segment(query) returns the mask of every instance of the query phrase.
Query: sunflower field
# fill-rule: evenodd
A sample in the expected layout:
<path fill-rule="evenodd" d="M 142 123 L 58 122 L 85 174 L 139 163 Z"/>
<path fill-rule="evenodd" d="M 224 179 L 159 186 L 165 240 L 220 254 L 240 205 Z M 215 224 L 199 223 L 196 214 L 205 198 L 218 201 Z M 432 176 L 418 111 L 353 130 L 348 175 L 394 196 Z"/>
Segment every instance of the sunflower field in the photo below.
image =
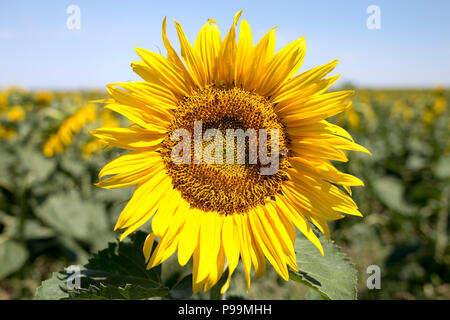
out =
<path fill-rule="evenodd" d="M 119 215 L 133 193 L 133 187 L 111 190 L 102 189 L 96 186 L 99 171 L 107 163 L 124 152 L 110 147 L 88 133 L 96 128 L 129 126 L 127 119 L 107 109 L 94 101 L 107 98 L 107 92 L 29 91 L 19 87 L 9 87 L 0 91 L 0 299 L 140 299 L 145 298 L 198 299 L 222 297 L 218 290 L 192 295 L 190 266 L 180 267 L 173 257 L 159 266 L 146 271 L 142 248 L 150 226 L 148 222 L 126 240 L 119 242 L 120 231 L 113 231 Z M 349 162 L 334 164 L 342 171 L 360 178 L 366 186 L 353 188 L 353 197 L 364 217 L 354 217 L 328 222 L 333 241 L 322 240 L 325 253 L 324 258 L 303 238 L 298 237 L 295 244 L 300 272 L 290 272 L 292 281 L 286 282 L 269 266 L 265 277 L 252 281 L 251 289 L 246 293 L 245 271 L 240 264 L 224 297 L 230 299 L 450 299 L 450 266 L 449 225 L 450 173 L 449 115 L 450 91 L 443 88 L 416 90 L 374 90 L 353 88 L 356 93 L 351 97 L 353 105 L 342 114 L 332 117 L 329 122 L 345 127 L 358 143 L 366 147 L 372 154 L 349 152 Z M 62 289 L 61 284 L 71 276 L 69 266 L 78 266 L 82 275 L 81 287 L 76 290 Z M 378 288 L 368 286 L 369 266 L 377 266 L 382 273 Z M 316 263 L 313 268 L 307 266 L 312 260 Z"/>

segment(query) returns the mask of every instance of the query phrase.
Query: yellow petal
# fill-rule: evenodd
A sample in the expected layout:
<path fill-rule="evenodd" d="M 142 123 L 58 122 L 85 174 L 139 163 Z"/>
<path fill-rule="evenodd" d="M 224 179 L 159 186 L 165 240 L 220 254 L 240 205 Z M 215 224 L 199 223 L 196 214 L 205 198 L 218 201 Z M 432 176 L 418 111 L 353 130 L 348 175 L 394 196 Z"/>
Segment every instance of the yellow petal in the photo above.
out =
<path fill-rule="evenodd" d="M 193 209 L 186 209 L 189 210 L 190 217 L 187 219 L 186 224 L 180 234 L 180 238 L 178 246 L 178 261 L 181 266 L 186 265 L 189 260 L 194 252 L 198 244 L 200 225 L 200 217 L 202 213 L 201 211 Z"/>
<path fill-rule="evenodd" d="M 221 44 L 221 35 L 219 30 L 217 26 L 212 24 L 216 21 L 210 18 L 207 23 L 202 27 L 199 33 L 194 45 L 194 49 L 201 58 L 205 67 L 206 71 L 207 79 L 207 83 L 211 83 L 216 77 L 216 62 L 219 52 Z"/>
<path fill-rule="evenodd" d="M 147 151 L 154 151 L 165 138 L 165 133 L 161 133 L 159 129 L 153 130 L 146 129 L 135 126 L 131 127 L 125 128 L 101 128 L 91 132 L 92 135 L 105 142 L 112 145 L 123 149 Z"/>
<path fill-rule="evenodd" d="M 104 108 L 111 110 L 120 114 L 128 118 L 131 122 L 144 128 L 153 129 L 153 130 L 157 129 L 161 130 L 168 127 L 170 123 L 166 120 L 155 115 L 147 112 L 137 107 L 130 106 L 117 104 L 107 104 Z"/>
<path fill-rule="evenodd" d="M 160 55 L 150 51 L 143 49 L 139 48 L 135 48 L 136 51 L 141 58 L 150 68 L 149 72 L 153 73 L 159 77 L 160 81 L 164 83 L 168 89 L 172 89 L 172 91 L 183 96 L 188 95 L 191 91 L 191 89 L 186 81 L 183 74 L 180 74 L 177 67 L 171 62 L 166 58 Z"/>
<path fill-rule="evenodd" d="M 179 238 L 179 234 L 180 230 L 184 227 L 188 213 L 184 210 L 177 209 L 173 216 L 171 224 L 168 227 L 163 235 L 161 235 L 160 240 L 151 257 L 149 262 L 147 266 L 148 269 L 152 268 L 160 264 L 170 257 L 175 251 L 178 245 Z"/>
<path fill-rule="evenodd" d="M 253 41 L 251 29 L 247 21 L 242 19 L 240 26 L 239 38 L 236 51 L 236 57 L 235 80 L 236 84 L 239 88 L 244 82 L 245 76 L 248 71 L 248 67 L 250 63 L 250 56 L 252 52 L 253 48 Z"/>
<path fill-rule="evenodd" d="M 171 223 L 174 215 L 183 200 L 180 195 L 179 191 L 173 189 L 168 191 L 167 195 L 161 200 L 158 210 L 155 214 L 152 220 L 152 229 L 155 234 L 159 236 L 164 234 Z"/>
<path fill-rule="evenodd" d="M 194 88 L 195 86 L 194 81 L 185 66 L 180 58 L 176 52 L 173 48 L 168 39 L 166 32 L 166 18 L 164 18 L 163 22 L 162 31 L 162 35 L 165 48 L 166 48 L 168 59 L 173 65 L 176 70 L 179 74 L 182 74 L 186 82 L 186 86 L 189 88 Z"/>
<path fill-rule="evenodd" d="M 332 71 L 338 62 L 338 60 L 334 60 L 329 63 L 309 70 L 289 80 L 280 87 L 277 92 L 273 94 L 273 99 L 275 102 L 279 102 L 285 99 L 290 95 L 297 92 L 303 92 L 304 88 L 310 86 L 315 83 L 322 79 L 325 75 Z"/>
<path fill-rule="evenodd" d="M 250 288 L 250 281 L 251 259 L 251 253 L 250 248 L 251 244 L 250 231 L 250 226 L 248 216 L 248 214 L 243 215 L 239 214 L 234 215 L 235 225 L 235 233 L 239 236 L 240 252 L 242 261 L 246 277 L 247 287 L 247 293 Z"/>
<path fill-rule="evenodd" d="M 181 51 L 181 55 L 187 66 L 195 82 L 199 87 L 203 88 L 206 84 L 207 79 L 206 70 L 205 66 L 201 58 L 193 48 L 187 39 L 180 24 L 177 22 L 175 22 L 176 27 L 180 43 Z"/>
<path fill-rule="evenodd" d="M 257 92 L 264 96 L 271 96 L 274 91 L 287 79 L 298 71 L 303 61 L 306 49 L 306 46 L 304 38 L 302 38 L 292 42 L 279 51 L 270 61 L 267 67 L 266 73 L 262 82 L 257 88 Z"/>
<path fill-rule="evenodd" d="M 165 120 L 166 122 L 170 122 L 172 118 L 172 111 L 168 108 L 175 108 L 176 104 L 172 103 L 168 104 L 164 104 L 165 100 L 157 99 L 155 91 L 151 97 L 141 89 L 136 90 L 136 85 L 120 83 L 122 84 L 112 84 L 107 86 L 108 91 L 110 94 L 118 103 L 141 110 L 142 116 L 144 119 L 151 114 L 155 118 Z M 124 90 L 119 89 L 116 85 L 120 85 Z"/>
<path fill-rule="evenodd" d="M 251 252 L 251 256 L 252 260 L 255 270 L 255 279 L 259 279 L 260 278 L 265 274 L 266 268 L 266 263 L 264 254 L 259 243 L 259 242 L 254 240 L 253 242 L 252 240 Z"/>
<path fill-rule="evenodd" d="M 235 29 L 238 21 L 242 13 L 242 10 L 235 14 L 234 20 L 232 26 L 226 36 L 221 46 L 218 57 L 218 74 L 216 79 L 216 83 L 220 84 L 224 83 L 229 85 L 233 83 L 235 72 L 235 66 L 236 44 L 236 33 Z"/>
<path fill-rule="evenodd" d="M 205 212 L 200 216 L 201 221 L 200 226 L 200 240 L 199 244 L 200 248 L 199 255 L 200 253 L 200 258 L 197 279 L 199 281 L 204 280 L 208 275 L 208 274 L 213 267 L 217 257 L 220 247 L 221 237 L 222 221 L 223 219 L 217 213 L 211 212 Z"/>
<path fill-rule="evenodd" d="M 209 290 L 217 283 L 221 276 L 222 275 L 225 263 L 225 255 L 224 251 L 223 246 L 224 245 L 220 244 L 220 249 L 218 253 L 217 258 L 215 263 L 210 270 L 204 289 L 205 292 Z"/>
<path fill-rule="evenodd" d="M 154 213 L 154 209 L 158 202 L 163 196 L 168 188 L 172 186 L 170 181 L 167 177 L 165 172 L 162 170 L 154 172 L 154 176 L 142 184 L 138 185 L 135 190 L 134 194 L 121 213 L 115 227 L 115 230 L 119 228 L 125 228 L 133 225 L 140 221 L 144 218 L 148 217 L 147 221 Z"/>
<path fill-rule="evenodd" d="M 140 153 L 131 152 L 115 159 L 106 165 L 99 173 L 99 182 L 96 186 L 109 189 L 126 187 L 143 182 L 149 178 L 149 170 L 153 170 L 152 168 L 158 163 L 163 162 L 160 154 L 153 152 L 138 152 Z M 114 175 L 114 176 L 102 181 L 102 178 L 108 175 Z"/>
<path fill-rule="evenodd" d="M 235 233 L 234 220 L 233 215 L 228 215 L 223 218 L 222 241 L 226 257 L 228 264 L 228 277 L 226 283 L 222 286 L 221 292 L 223 293 L 228 289 L 230 282 L 231 276 L 238 265 L 239 259 L 240 245 L 238 240 L 239 238 L 238 234 Z"/>
<path fill-rule="evenodd" d="M 308 239 L 312 242 L 323 256 L 324 254 L 322 246 L 319 240 L 313 231 L 307 219 L 303 217 L 299 211 L 294 209 L 289 200 L 285 198 L 277 197 L 277 208 L 282 211 L 286 214 L 289 214 L 292 220 L 296 226 L 306 237 Z"/>
<path fill-rule="evenodd" d="M 257 89 L 260 83 L 262 82 L 267 69 L 268 62 L 269 62 L 274 52 L 275 48 L 275 28 L 273 28 L 263 37 L 253 49 L 249 58 L 245 63 L 250 65 L 245 74 L 245 79 L 243 79 L 243 88 L 250 91 Z"/>
<path fill-rule="evenodd" d="M 143 248 L 144 258 L 145 256 L 145 262 L 147 262 L 149 260 L 153 246 L 153 245 L 155 238 L 155 234 L 152 232 L 146 237 Z"/>
<path fill-rule="evenodd" d="M 256 208 L 254 211 L 248 214 L 251 225 L 251 229 L 255 239 L 259 244 L 264 254 L 268 260 L 283 279 L 288 280 L 289 277 L 284 255 L 278 241 L 274 238 L 272 238 L 273 234 L 273 231 L 268 224 L 263 211 L 262 208 Z"/>

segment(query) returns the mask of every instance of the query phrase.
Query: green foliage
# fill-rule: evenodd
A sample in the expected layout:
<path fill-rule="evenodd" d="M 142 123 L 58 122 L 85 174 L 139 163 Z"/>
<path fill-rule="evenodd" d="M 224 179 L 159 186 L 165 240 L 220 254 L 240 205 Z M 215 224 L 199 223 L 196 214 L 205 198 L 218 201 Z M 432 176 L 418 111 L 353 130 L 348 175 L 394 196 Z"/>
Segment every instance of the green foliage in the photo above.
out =
<path fill-rule="evenodd" d="M 366 217 L 362 220 L 344 219 L 336 222 L 333 227 L 333 239 L 347 249 L 353 261 L 357 261 L 359 278 L 367 279 L 366 268 L 373 263 L 381 268 L 381 290 L 368 290 L 363 280 L 359 284 L 359 297 L 366 299 L 450 299 L 450 248 L 448 238 L 450 224 L 448 203 L 450 196 L 449 151 L 448 136 L 450 120 L 449 116 L 450 94 L 449 90 L 380 91 L 358 90 L 354 100 L 354 109 L 360 117 L 360 126 L 355 128 L 349 124 L 350 132 L 357 142 L 365 146 L 373 153 L 373 157 L 368 158 L 356 153 L 349 153 L 349 163 L 339 165 L 340 169 L 361 178 L 367 185 L 363 188 L 354 188 L 354 199 Z M 443 109 L 436 108 L 438 99 L 445 100 Z"/>
<path fill-rule="evenodd" d="M 0 138 L 0 242 L 20 244 L 15 254 L 0 258 L 1 268 L 10 270 L 0 284 L 0 298 L 31 298 L 40 282 L 48 277 L 63 265 L 85 263 L 93 252 L 104 247 L 107 242 L 114 237 L 112 230 L 121 207 L 118 203 L 129 198 L 129 192 L 112 193 L 108 198 L 99 199 L 100 192 L 93 185 L 100 166 L 117 155 L 116 151 L 97 153 L 89 158 L 82 156 L 80 148 L 92 138 L 84 130 L 73 137 L 76 141 L 66 149 L 64 154 L 49 158 L 42 153 L 42 148 L 49 135 L 54 132 L 63 121 L 93 96 L 85 93 L 55 95 L 48 105 L 43 105 L 33 100 L 33 95 L 26 92 L 13 90 L 9 95 L 9 102 L 22 107 L 25 111 L 26 119 L 11 123 L 0 111 L 0 127 L 14 131 L 15 135 L 10 138 Z M 12 268 L 23 256 L 24 251 L 28 260 L 20 263 L 20 266 Z M 98 93 L 95 98 L 102 97 Z M 99 120 L 95 126 L 101 125 Z"/>
<path fill-rule="evenodd" d="M 21 244 L 15 241 L 11 240 L 0 242 L 0 280 L 7 276 L 19 270 L 23 265 L 26 261 L 28 257 L 28 252 L 25 247 Z"/>
<path fill-rule="evenodd" d="M 37 207 L 36 214 L 44 223 L 59 233 L 72 238 L 89 243 L 101 243 L 101 247 L 108 240 L 110 232 L 110 226 L 104 208 L 101 203 L 97 203 L 92 201 L 82 199 L 78 193 L 72 192 L 65 194 L 58 194 L 49 196 L 43 204 Z"/>
<path fill-rule="evenodd" d="M 299 271 L 290 271 L 290 278 L 294 281 L 304 284 L 317 292 L 323 299 L 342 300 L 352 300 L 357 298 L 357 272 L 354 265 L 350 262 L 347 256 L 341 252 L 339 247 L 332 242 L 328 242 L 326 238 L 320 236 L 320 240 L 324 250 L 324 256 L 322 256 L 315 246 L 307 239 L 302 234 L 298 233 L 295 243 L 296 258 Z"/>
<path fill-rule="evenodd" d="M 146 236 L 144 232 L 139 232 L 122 242 L 118 242 L 110 243 L 107 248 L 94 255 L 85 266 L 78 266 L 80 269 L 80 288 L 69 289 L 68 283 L 74 286 L 74 281 L 71 277 L 73 270 L 58 272 L 53 274 L 52 278 L 43 282 L 36 292 L 35 299 L 115 299 L 147 299 L 157 297 L 165 297 L 169 295 L 169 289 L 162 284 L 161 277 L 161 266 L 147 270 L 142 252 L 142 248 Z"/>
<path fill-rule="evenodd" d="M 384 203 L 391 209 L 406 215 L 410 215 L 414 213 L 415 208 L 407 203 L 403 197 L 404 193 L 404 187 L 400 179 L 388 176 L 383 176 L 375 179 L 371 183 L 373 184 L 374 190 L 379 199 Z"/>

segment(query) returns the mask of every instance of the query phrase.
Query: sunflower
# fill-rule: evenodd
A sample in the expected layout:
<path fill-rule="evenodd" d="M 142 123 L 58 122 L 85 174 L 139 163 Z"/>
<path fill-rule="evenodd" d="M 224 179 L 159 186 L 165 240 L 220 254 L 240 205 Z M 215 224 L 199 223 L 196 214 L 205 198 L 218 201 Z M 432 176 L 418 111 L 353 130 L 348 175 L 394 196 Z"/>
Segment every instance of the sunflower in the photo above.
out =
<path fill-rule="evenodd" d="M 166 36 L 166 18 L 162 25 L 162 36 L 168 57 L 140 48 L 135 48 L 142 61 L 132 62 L 132 68 L 144 81 L 111 84 L 106 87 L 112 99 L 103 100 L 107 108 L 127 117 L 133 124 L 125 128 L 100 128 L 91 133 L 111 145 L 129 151 L 108 163 L 100 172 L 98 186 L 109 189 L 136 186 L 134 193 L 118 219 L 115 229 L 126 229 L 121 240 L 151 219 L 151 232 L 145 241 L 143 252 L 149 269 L 160 264 L 177 251 L 178 261 L 182 267 L 193 259 L 193 291 L 208 290 L 217 283 L 227 265 L 228 277 L 221 289 L 222 294 L 228 289 L 231 277 L 241 259 L 246 277 L 247 292 L 250 286 L 252 264 L 257 279 L 265 273 L 267 260 L 284 280 L 289 280 L 289 269 L 298 270 L 294 249 L 296 228 L 308 238 L 323 255 L 323 250 L 312 224 L 329 238 L 327 221 L 343 218 L 345 214 L 362 216 L 351 197 L 351 186 L 363 186 L 362 180 L 337 170 L 330 161 L 347 161 L 346 150 L 369 152 L 357 144 L 345 130 L 325 120 L 348 109 L 353 91 L 324 92 L 337 80 L 337 76 L 323 78 L 335 67 L 337 60 L 297 75 L 306 52 L 304 38 L 297 39 L 275 53 L 275 27 L 254 46 L 248 21 L 242 20 L 237 41 L 236 27 L 241 15 L 239 11 L 223 41 L 215 20 L 211 19 L 202 27 L 193 47 L 188 41 L 179 23 L 175 22 L 181 49 L 180 58 Z M 244 163 L 175 162 L 171 156 L 176 146 L 173 136 L 178 130 L 195 131 L 195 121 L 203 124 L 201 134 L 211 127 L 221 131 L 228 129 L 278 130 L 279 163 L 278 171 L 269 175 L 262 175 L 260 170 L 267 165 L 260 162 L 250 164 L 247 158 Z M 190 149 L 205 150 L 210 146 L 203 141 Z M 159 243 L 151 252 L 156 237 Z M 264 140 L 259 139 L 257 143 L 262 146 Z"/>
<path fill-rule="evenodd" d="M 17 134 L 16 130 L 15 129 L 11 129 L 2 125 L 0 125 L 0 139 L 3 140 L 8 140 L 15 137 Z"/>
<path fill-rule="evenodd" d="M 79 109 L 73 114 L 63 121 L 58 130 L 47 139 L 42 147 L 42 151 L 45 156 L 49 157 L 53 157 L 54 155 L 63 153 L 66 147 L 72 143 L 74 135 L 78 133 L 87 123 L 94 122 L 97 118 L 97 107 L 93 104 L 87 104 Z"/>
<path fill-rule="evenodd" d="M 6 116 L 8 121 L 13 122 L 22 122 L 25 118 L 26 116 L 24 108 L 21 106 L 17 105 L 12 107 L 8 110 L 8 111 Z"/>

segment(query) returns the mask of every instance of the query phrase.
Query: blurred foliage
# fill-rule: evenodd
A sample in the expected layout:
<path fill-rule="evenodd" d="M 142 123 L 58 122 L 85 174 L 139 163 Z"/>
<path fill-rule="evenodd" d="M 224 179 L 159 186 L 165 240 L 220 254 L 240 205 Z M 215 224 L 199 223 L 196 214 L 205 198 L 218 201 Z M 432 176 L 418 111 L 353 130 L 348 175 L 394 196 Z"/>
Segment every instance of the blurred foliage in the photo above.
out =
<path fill-rule="evenodd" d="M 119 154 L 120 150 L 103 150 L 103 145 L 94 140 L 88 133 L 89 130 L 102 126 L 104 121 L 104 113 L 101 107 L 88 104 L 89 100 L 105 97 L 103 92 L 28 92 L 19 88 L 11 88 L 0 93 L 0 277 L 0 299 L 32 298 L 37 288 L 42 281 L 50 277 L 53 272 L 73 263 L 86 263 L 91 254 L 105 247 L 107 243 L 115 237 L 112 231 L 117 218 L 126 201 L 131 197 L 131 190 L 115 190 L 110 192 L 93 186 L 99 171 L 106 162 Z M 58 137 L 61 141 L 60 150 L 48 158 L 44 153 L 44 147 L 51 137 L 60 131 L 61 126 L 80 112 L 86 105 L 95 108 L 96 116 L 81 125 L 73 125 L 64 132 L 65 136 Z M 24 117 L 9 117 L 10 110 L 19 106 L 24 110 Z M 91 145 L 88 153 L 82 153 L 86 145 Z M 92 148 L 92 143 L 96 143 L 96 148 Z M 1 135 L 4 131 L 8 135 Z"/>
<path fill-rule="evenodd" d="M 449 114 L 450 92 L 441 88 L 433 90 L 416 90 L 404 91 L 386 90 L 382 91 L 358 90 L 351 111 L 359 121 L 352 122 L 350 117 L 341 116 L 334 120 L 348 128 L 355 140 L 369 149 L 374 156 L 370 157 L 350 152 L 348 163 L 337 165 L 343 170 L 361 178 L 367 186 L 354 189 L 354 197 L 364 215 L 364 219 L 343 219 L 334 224 L 333 238 L 347 251 L 359 268 L 359 297 L 365 299 L 450 299 L 450 248 L 448 240 L 449 228 L 450 166 Z M 369 265 L 378 265 L 381 269 L 381 290 L 368 290 L 365 281 L 369 275 L 365 272 Z"/>
<path fill-rule="evenodd" d="M 450 92 L 444 89 L 428 90 L 358 90 L 352 108 L 331 120 L 348 129 L 357 142 L 371 150 L 373 157 L 352 152 L 348 163 L 335 163 L 340 169 L 361 178 L 367 186 L 354 188 L 353 195 L 365 218 L 350 217 L 331 223 L 332 238 L 352 260 L 358 269 L 358 299 L 450 299 L 449 194 L 450 165 L 449 130 L 449 114 Z M 104 111 L 100 106 L 88 104 L 89 100 L 105 98 L 104 92 L 31 92 L 16 87 L 0 91 L 0 299 L 31 299 L 44 279 L 56 284 L 58 271 L 72 264 L 89 266 L 90 256 L 99 251 L 97 256 L 108 252 L 107 243 L 115 240 L 118 234 L 112 231 L 119 214 L 133 191 L 129 189 L 103 190 L 93 186 L 102 166 L 123 151 L 106 148 L 88 134 L 88 130 L 104 126 L 126 125 L 126 120 Z M 267 275 L 253 282 L 249 294 L 245 294 L 245 282 L 242 268 L 238 269 L 227 294 L 228 299 L 319 299 L 324 297 L 292 281 L 284 282 L 269 266 Z M 172 257 L 160 272 L 161 280 L 174 297 L 184 297 L 184 292 L 190 288 L 190 281 L 187 274 L 181 273 Z M 119 291 L 95 283 L 95 278 L 90 289 L 81 293 L 79 297 L 92 297 L 100 295 L 137 297 L 156 288 L 124 287 Z M 371 264 L 381 267 L 381 290 L 369 290 L 366 285 L 367 269 Z M 300 269 L 308 270 L 305 261 L 299 261 Z M 339 294 L 333 287 L 330 295 Z M 345 276 L 353 277 L 350 271 Z"/>

